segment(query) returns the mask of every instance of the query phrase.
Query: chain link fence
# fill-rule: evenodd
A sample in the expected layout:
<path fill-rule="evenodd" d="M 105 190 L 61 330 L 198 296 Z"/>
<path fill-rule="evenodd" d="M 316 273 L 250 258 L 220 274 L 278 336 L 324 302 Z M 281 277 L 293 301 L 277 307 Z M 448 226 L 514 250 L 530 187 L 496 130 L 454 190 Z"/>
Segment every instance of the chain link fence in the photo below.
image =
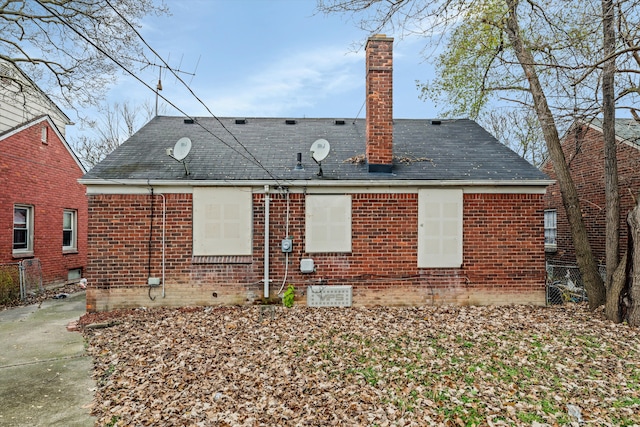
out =
<path fill-rule="evenodd" d="M 21 298 L 24 299 L 29 296 L 37 295 L 44 292 L 43 281 L 42 268 L 40 260 L 37 258 L 33 258 L 29 259 L 26 259 L 20 262 L 22 275 L 21 280 Z"/>
<path fill-rule="evenodd" d="M 28 259 L 15 263 L 0 264 L 0 304 L 2 305 L 26 299 L 30 296 L 34 296 L 44 292 L 42 270 L 40 259 L 34 258 Z"/>
<path fill-rule="evenodd" d="M 546 301 L 547 305 L 554 305 L 563 304 L 569 302 L 587 302 L 587 297 L 582 278 L 579 268 L 575 265 L 563 264 L 554 264 L 546 263 L 547 276 L 546 287 Z M 600 275 L 604 278 L 606 274 L 606 270 L 604 266 L 599 266 Z"/>

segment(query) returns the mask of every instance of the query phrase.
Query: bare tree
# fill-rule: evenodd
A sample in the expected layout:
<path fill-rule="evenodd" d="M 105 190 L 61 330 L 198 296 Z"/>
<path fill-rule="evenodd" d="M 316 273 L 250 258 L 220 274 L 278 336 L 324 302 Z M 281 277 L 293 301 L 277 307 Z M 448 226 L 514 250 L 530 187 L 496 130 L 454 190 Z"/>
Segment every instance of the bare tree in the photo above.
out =
<path fill-rule="evenodd" d="M 627 69 L 613 69 L 626 77 L 618 82 L 606 81 L 617 94 L 615 99 L 619 108 L 625 99 L 632 107 L 638 99 L 637 66 L 640 61 L 637 49 L 639 12 L 636 1 L 622 0 L 615 2 L 619 15 L 618 26 L 626 47 L 615 46 L 604 54 L 602 27 L 606 25 L 603 11 L 607 12 L 606 1 L 569 2 L 550 0 L 437 0 L 390 2 L 375 0 L 319 0 L 318 5 L 321 11 L 361 14 L 360 27 L 376 31 L 388 28 L 423 34 L 446 41 L 444 51 L 435 56 L 438 79 L 422 84 L 423 96 L 446 105 L 445 115 L 478 117 L 492 99 L 514 102 L 535 111 L 556 173 L 576 250 L 577 261 L 581 269 L 591 309 L 605 302 L 605 287 L 593 258 L 582 218 L 579 200 L 559 141 L 559 129 L 566 129 L 571 122 L 579 118 L 593 117 L 603 111 L 603 101 L 600 96 L 603 80 L 603 70 L 618 58 L 621 64 L 631 64 Z"/>
<path fill-rule="evenodd" d="M 563 152 L 556 124 L 551 110 L 547 102 L 546 96 L 535 66 L 536 62 L 530 50 L 523 41 L 517 10 L 518 0 L 506 0 L 508 9 L 505 29 L 520 64 L 529 83 L 534 105 L 540 121 L 551 160 L 552 160 L 561 190 L 563 204 L 567 214 L 576 253 L 576 260 L 582 273 L 585 287 L 589 300 L 589 305 L 593 310 L 605 302 L 605 290 L 595 261 L 592 254 L 581 212 L 579 198 Z"/>
<path fill-rule="evenodd" d="M 93 135 L 82 134 L 77 140 L 69 141 L 72 147 L 84 165 L 89 169 L 94 166 L 130 137 L 143 125 L 155 115 L 155 110 L 149 101 L 143 104 L 135 105 L 128 101 L 122 103 L 115 103 L 111 105 L 104 105 L 100 106 L 97 120 L 88 121 L 86 125 Z M 161 104 L 158 111 L 162 112 L 166 110 L 166 104 Z"/>
<path fill-rule="evenodd" d="M 501 142 L 510 148 L 533 165 L 539 167 L 543 162 L 547 156 L 544 140 L 537 117 L 532 109 L 524 108 L 520 109 L 508 108 L 501 108 L 499 109 L 493 109 L 481 114 L 478 118 L 478 122 Z"/>
<path fill-rule="evenodd" d="M 79 106 L 98 105 L 107 89 L 121 67 L 134 69 L 145 64 L 137 62 L 144 57 L 143 45 L 129 24 L 140 28 L 140 19 L 147 15 L 168 13 L 166 7 L 153 0 L 120 0 L 113 2 L 106 0 L 6 0 L 0 3 L 0 59 L 17 65 L 37 83 L 40 88 L 63 107 L 75 108 Z"/>
<path fill-rule="evenodd" d="M 605 173 L 606 224 L 605 238 L 606 254 L 606 280 L 605 287 L 607 294 L 607 301 L 606 308 L 608 317 L 615 321 L 619 321 L 619 302 L 620 292 L 617 287 L 612 287 L 612 281 L 619 261 L 620 219 L 620 200 L 618 190 L 617 152 L 615 129 L 615 55 L 616 49 L 613 0 L 602 0 L 603 26 L 603 54 L 605 58 L 602 71 L 603 130 Z M 616 295 L 612 295 L 615 290 Z"/>

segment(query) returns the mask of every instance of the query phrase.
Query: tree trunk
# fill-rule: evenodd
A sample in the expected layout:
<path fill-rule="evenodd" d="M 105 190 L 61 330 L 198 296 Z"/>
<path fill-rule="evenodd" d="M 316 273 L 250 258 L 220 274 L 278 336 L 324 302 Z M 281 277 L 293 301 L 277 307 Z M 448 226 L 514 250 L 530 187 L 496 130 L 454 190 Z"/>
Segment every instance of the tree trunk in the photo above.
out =
<path fill-rule="evenodd" d="M 628 322 L 630 326 L 635 327 L 640 326 L 640 251 L 637 243 L 640 242 L 640 203 L 638 203 L 630 213 L 628 217 L 628 223 L 630 228 L 628 238 L 633 240 L 633 251 L 631 257 L 631 266 L 632 272 L 629 284 L 628 295 Z"/>
<path fill-rule="evenodd" d="M 517 14 L 518 0 L 505 0 L 508 7 L 506 31 L 518 59 L 528 80 L 536 111 L 543 132 L 549 155 L 553 164 L 561 192 L 563 205 L 567 214 L 576 253 L 576 260 L 580 269 L 589 302 L 589 306 L 592 310 L 605 303 L 605 289 L 603 281 L 598 271 L 597 263 L 593 257 L 582 216 L 577 192 L 569 171 L 553 116 L 549 107 L 535 68 L 535 61 L 530 50 L 524 46 L 521 36 Z"/>
<path fill-rule="evenodd" d="M 608 276 L 607 281 L 609 285 L 606 293 L 605 314 L 606 318 L 615 323 L 621 323 L 623 320 L 623 302 L 621 296 L 623 290 L 627 284 L 628 272 L 627 266 L 630 265 L 629 258 L 633 252 L 631 251 L 626 251 L 614 272 L 610 277 Z"/>
<path fill-rule="evenodd" d="M 619 202 L 617 158 L 615 132 L 615 99 L 614 86 L 615 64 L 615 33 L 613 0 L 602 0 L 603 24 L 603 48 L 605 60 L 602 75 L 603 117 L 604 163 L 605 176 L 606 220 L 605 232 L 606 236 L 605 242 L 606 262 L 606 280 L 607 298 L 609 297 L 613 276 L 619 261 L 620 207 Z M 615 300 L 611 304 L 617 303 L 617 297 L 612 294 Z"/>

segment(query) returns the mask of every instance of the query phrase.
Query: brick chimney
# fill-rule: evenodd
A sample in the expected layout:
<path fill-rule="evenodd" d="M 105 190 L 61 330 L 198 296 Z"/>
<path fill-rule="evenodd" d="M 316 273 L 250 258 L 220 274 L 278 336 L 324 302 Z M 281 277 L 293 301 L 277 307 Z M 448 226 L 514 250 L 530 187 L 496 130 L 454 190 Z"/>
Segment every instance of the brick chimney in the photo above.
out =
<path fill-rule="evenodd" d="M 384 34 L 376 34 L 369 38 L 366 45 L 366 67 L 367 71 L 366 86 L 366 158 L 370 172 L 390 173 L 392 169 L 393 151 L 393 111 L 392 82 L 393 60 L 392 56 L 393 38 L 389 38 Z"/>

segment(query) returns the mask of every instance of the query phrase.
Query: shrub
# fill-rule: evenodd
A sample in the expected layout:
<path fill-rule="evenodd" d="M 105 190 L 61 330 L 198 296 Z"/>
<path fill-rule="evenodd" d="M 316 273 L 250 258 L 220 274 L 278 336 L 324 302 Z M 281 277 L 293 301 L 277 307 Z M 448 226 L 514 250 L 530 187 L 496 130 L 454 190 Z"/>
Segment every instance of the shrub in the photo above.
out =
<path fill-rule="evenodd" d="M 12 271 L 9 269 L 0 267 L 0 305 L 4 305 L 12 303 L 20 299 L 19 276 L 19 271 Z"/>

